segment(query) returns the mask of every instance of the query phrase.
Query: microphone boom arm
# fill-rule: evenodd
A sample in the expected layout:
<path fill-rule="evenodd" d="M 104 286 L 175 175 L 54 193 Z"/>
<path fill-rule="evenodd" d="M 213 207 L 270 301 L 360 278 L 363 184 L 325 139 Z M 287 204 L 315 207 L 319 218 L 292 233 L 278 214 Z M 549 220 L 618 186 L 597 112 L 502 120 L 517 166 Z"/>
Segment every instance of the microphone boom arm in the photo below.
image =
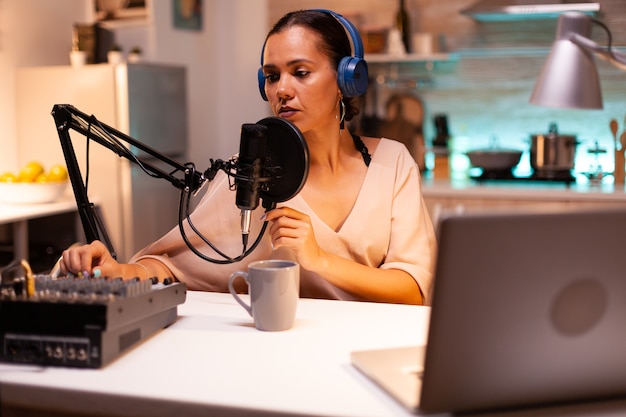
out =
<path fill-rule="evenodd" d="M 165 179 L 181 191 L 179 211 L 179 227 L 183 238 L 190 249 L 201 258 L 214 263 L 231 263 L 243 259 L 259 244 L 267 226 L 266 221 L 253 245 L 249 249 L 245 241 L 241 255 L 234 257 L 229 257 L 214 246 L 194 227 L 189 216 L 189 197 L 200 190 L 204 183 L 212 181 L 220 169 L 242 186 L 259 187 L 259 196 L 263 201 L 263 207 L 268 210 L 275 207 L 276 203 L 286 201 L 296 195 L 303 187 L 308 174 L 309 162 L 308 146 L 301 132 L 291 123 L 276 117 L 269 117 L 261 120 L 256 124 L 266 127 L 267 135 L 271 137 L 263 154 L 262 172 L 248 173 L 251 164 L 234 157 L 226 161 L 211 159 L 209 168 L 203 172 L 196 171 L 193 163 L 180 164 L 150 147 L 112 127 L 100 122 L 95 116 L 85 114 L 70 104 L 55 104 L 51 113 L 54 119 L 64 155 L 77 206 L 87 241 L 100 240 L 106 245 L 112 256 L 116 258 L 115 251 L 98 212 L 90 201 L 71 140 L 70 131 L 73 130 L 91 140 L 136 164 L 146 173 L 152 177 Z M 182 223 L 184 216 L 192 230 L 224 259 L 220 260 L 213 259 L 199 252 L 186 237 Z M 149 155 L 152 161 L 157 160 L 167 164 L 172 170 L 165 171 L 134 153 L 125 143 Z"/>
<path fill-rule="evenodd" d="M 98 121 L 95 116 L 85 114 L 70 104 L 55 104 L 51 113 L 54 119 L 64 155 L 78 210 L 86 239 L 90 243 L 96 240 L 101 240 L 116 259 L 116 253 L 97 210 L 89 200 L 69 133 L 73 130 L 138 165 L 150 176 L 167 180 L 175 187 L 187 193 L 193 193 L 199 190 L 205 181 L 213 179 L 219 169 L 232 170 L 232 162 L 217 161 L 204 173 L 196 171 L 193 164 L 189 163 L 183 165 L 162 154 L 150 147 L 112 127 Z M 173 169 L 167 172 L 136 155 L 120 142 L 124 142 L 144 152 L 153 158 L 165 163 Z"/>
<path fill-rule="evenodd" d="M 112 127 L 98 121 L 95 116 L 86 114 L 71 105 L 58 104 L 53 107 L 52 112 L 59 134 L 73 130 L 109 149 L 118 155 L 140 165 L 148 171 L 150 176 L 166 179 L 177 188 L 182 190 L 189 186 L 191 192 L 197 191 L 205 180 L 204 174 L 197 172 L 189 173 L 189 165 L 182 165 L 152 148 Z M 119 140 L 125 142 L 174 168 L 170 173 L 166 172 L 130 152 L 127 148 L 119 146 Z M 61 138 L 62 143 L 65 138 Z"/>

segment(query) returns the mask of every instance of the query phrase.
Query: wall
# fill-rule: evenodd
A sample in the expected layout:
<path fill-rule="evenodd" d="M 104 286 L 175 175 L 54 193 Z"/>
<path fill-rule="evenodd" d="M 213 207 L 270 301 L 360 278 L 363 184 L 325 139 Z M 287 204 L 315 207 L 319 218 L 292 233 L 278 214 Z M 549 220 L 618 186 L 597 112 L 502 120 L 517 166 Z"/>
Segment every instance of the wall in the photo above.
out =
<path fill-rule="evenodd" d="M 522 174 L 530 172 L 529 157 L 530 135 L 547 132 L 549 122 L 556 121 L 563 134 L 576 134 L 581 142 L 578 147 L 576 170 L 587 170 L 594 159 L 586 150 L 594 147 L 597 139 L 602 148 L 611 149 L 613 141 L 609 128 L 610 118 L 616 118 L 620 123 L 620 130 L 625 129 L 626 101 L 626 73 L 616 69 L 602 60 L 597 60 L 601 78 L 605 108 L 601 110 L 557 110 L 532 106 L 528 102 L 529 96 L 554 37 L 556 20 L 527 20 L 515 22 L 481 23 L 459 13 L 477 0 L 404 0 L 410 11 L 413 32 L 430 32 L 443 37 L 448 50 L 458 59 L 445 63 L 436 62 L 433 69 L 421 64 L 397 66 L 393 68 L 370 65 L 372 75 L 384 75 L 388 81 L 392 72 L 398 77 L 397 83 L 384 83 L 372 88 L 378 88 L 378 115 L 384 118 L 383 105 L 389 96 L 398 92 L 413 94 L 422 99 L 425 105 L 424 127 L 426 140 L 434 138 L 433 114 L 444 113 L 448 115 L 451 129 L 460 151 L 488 146 L 491 137 L 496 136 L 501 145 L 526 150 L 519 168 Z M 349 17 L 364 30 L 373 27 L 391 27 L 398 2 L 390 6 L 389 0 L 270 0 L 270 21 L 274 21 L 287 11 L 304 8 L 331 8 Z M 622 0 L 599 0 L 602 12 L 598 17 L 611 28 L 615 45 L 626 46 L 626 3 Z M 610 152 L 599 156 L 606 171 L 613 170 L 613 158 Z M 598 43 L 605 44 L 607 36 L 595 25 L 592 36 Z M 468 166 L 465 159 L 460 165 Z"/>
<path fill-rule="evenodd" d="M 193 162 L 205 169 L 211 158 L 227 158 L 238 150 L 240 124 L 256 121 L 268 115 L 267 104 L 259 97 L 256 82 L 259 52 L 267 29 L 267 0 L 213 0 L 204 2 L 204 29 L 197 32 L 173 28 L 172 0 L 147 2 L 152 20 L 145 24 L 114 28 L 126 50 L 137 44 L 144 48 L 146 59 L 166 63 L 184 64 L 188 69 L 189 81 L 188 85 L 190 140 L 189 147 Z M 92 0 L 0 0 L 0 116 L 0 126 L 2 150 L 0 154 L 0 171 L 15 170 L 25 161 L 18 160 L 15 114 L 15 69 L 19 67 L 55 65 L 69 65 L 68 53 L 71 46 L 72 25 L 76 22 L 88 22 L 93 20 Z"/>
<path fill-rule="evenodd" d="M 173 26 L 173 1 L 147 1 L 151 21 L 143 25 L 120 25 L 109 28 L 115 32 L 116 40 L 126 52 L 135 46 L 141 46 L 145 59 L 156 62 L 182 64 L 188 68 L 189 124 L 190 128 L 189 155 L 198 168 L 207 169 L 210 159 L 226 159 L 238 150 L 240 125 L 244 123 L 255 122 L 270 114 L 267 105 L 258 96 L 255 76 L 258 65 L 258 56 L 267 28 L 267 5 L 265 0 L 251 2 L 246 0 L 203 1 L 202 30 L 196 31 L 177 28 Z"/>
<path fill-rule="evenodd" d="M 267 28 L 267 6 L 265 1 L 230 0 L 204 1 L 203 29 L 200 33 L 173 28 L 171 2 L 155 1 L 153 35 L 156 61 L 181 63 L 188 66 L 191 134 L 190 149 L 191 160 L 203 169 L 208 167 L 209 159 L 226 159 L 238 150 L 241 124 L 255 122 L 269 114 L 268 105 L 259 97 L 256 74 L 259 64 L 259 54 Z"/>
<path fill-rule="evenodd" d="M 53 1 L 39 0 L 0 0 L 0 143 L 2 147 L 0 154 L 0 171 L 16 170 L 20 163 L 17 159 L 17 137 L 15 117 L 15 71 L 16 67 L 47 65 L 60 65 L 69 64 L 68 53 L 71 47 L 72 23 L 84 21 L 87 3 L 74 0 L 57 0 Z"/>

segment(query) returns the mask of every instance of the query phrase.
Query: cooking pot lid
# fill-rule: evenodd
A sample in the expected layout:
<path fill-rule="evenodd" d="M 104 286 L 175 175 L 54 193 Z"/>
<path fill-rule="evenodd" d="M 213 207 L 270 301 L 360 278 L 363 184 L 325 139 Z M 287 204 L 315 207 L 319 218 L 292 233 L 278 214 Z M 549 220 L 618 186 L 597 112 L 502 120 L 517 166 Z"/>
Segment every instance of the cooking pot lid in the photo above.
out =
<path fill-rule="evenodd" d="M 541 136 L 545 138 L 554 138 L 561 137 L 565 139 L 569 138 L 576 139 L 576 135 L 570 134 L 560 134 L 559 135 L 557 123 L 553 122 L 549 124 L 548 133 L 541 133 L 532 135 L 533 139 L 539 136 Z"/>
<path fill-rule="evenodd" d="M 562 141 L 569 142 L 577 142 L 577 138 L 576 135 L 568 135 L 548 133 L 549 134 L 534 134 L 530 136 L 534 140 L 541 138 L 544 140 L 552 142 Z"/>

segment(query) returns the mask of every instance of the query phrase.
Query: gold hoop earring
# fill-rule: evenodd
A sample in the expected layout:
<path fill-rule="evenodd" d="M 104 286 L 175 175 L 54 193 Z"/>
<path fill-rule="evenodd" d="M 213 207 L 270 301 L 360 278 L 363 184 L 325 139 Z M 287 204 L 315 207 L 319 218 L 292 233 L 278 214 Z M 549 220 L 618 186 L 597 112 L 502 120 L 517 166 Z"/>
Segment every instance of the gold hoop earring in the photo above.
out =
<path fill-rule="evenodd" d="M 339 115 L 340 129 L 343 130 L 345 126 L 345 121 L 346 109 L 345 102 L 344 104 L 342 97 L 340 100 L 340 113 Z"/>

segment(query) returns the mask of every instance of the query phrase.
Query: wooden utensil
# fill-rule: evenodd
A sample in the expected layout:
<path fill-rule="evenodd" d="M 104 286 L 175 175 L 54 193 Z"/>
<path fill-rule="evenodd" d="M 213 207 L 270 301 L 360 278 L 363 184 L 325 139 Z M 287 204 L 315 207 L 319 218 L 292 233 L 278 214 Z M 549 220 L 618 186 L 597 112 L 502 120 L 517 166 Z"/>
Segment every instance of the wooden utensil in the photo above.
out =
<path fill-rule="evenodd" d="M 616 184 L 624 184 L 625 180 L 625 169 L 626 160 L 625 162 L 626 139 L 626 130 L 620 136 L 619 141 L 621 146 L 620 149 L 615 151 L 615 159 L 614 182 Z"/>
<path fill-rule="evenodd" d="M 616 119 L 611 119 L 610 122 L 610 129 L 612 133 L 614 139 L 615 149 L 618 149 L 618 123 Z"/>

